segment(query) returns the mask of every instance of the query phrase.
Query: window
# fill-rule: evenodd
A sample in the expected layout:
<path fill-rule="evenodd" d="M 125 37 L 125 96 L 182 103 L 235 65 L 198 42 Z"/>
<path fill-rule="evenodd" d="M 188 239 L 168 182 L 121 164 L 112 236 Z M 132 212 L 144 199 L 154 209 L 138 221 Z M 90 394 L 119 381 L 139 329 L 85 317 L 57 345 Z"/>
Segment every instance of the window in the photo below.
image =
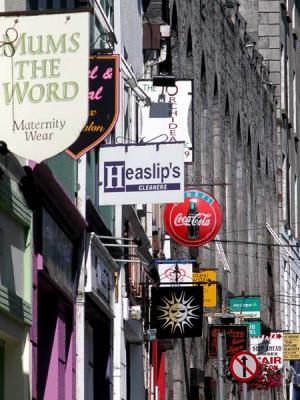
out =
<path fill-rule="evenodd" d="M 292 92 L 293 98 L 293 129 L 296 134 L 297 130 L 297 125 L 296 127 L 297 121 L 297 110 L 296 93 L 296 74 L 294 70 L 293 72 L 293 94 Z"/>
<path fill-rule="evenodd" d="M 289 296 L 289 287 L 290 273 L 290 269 L 288 264 L 285 260 L 284 265 L 284 291 L 283 304 L 282 304 L 284 312 L 284 329 L 289 329 L 289 309 L 288 305 L 289 299 L 288 294 Z"/>
<path fill-rule="evenodd" d="M 113 0 L 96 0 L 98 4 L 100 4 L 111 25 L 112 27 L 114 22 L 113 7 Z"/>
<path fill-rule="evenodd" d="M 281 45 L 281 109 L 284 110 L 286 109 L 286 104 L 285 85 L 286 73 L 285 54 L 285 49 L 283 45 Z"/>
<path fill-rule="evenodd" d="M 295 175 L 294 178 L 294 210 L 295 216 L 294 214 L 295 228 L 295 236 L 298 238 L 298 202 L 298 190 L 297 175 Z"/>
<path fill-rule="evenodd" d="M 58 9 L 70 9 L 74 8 L 85 7 L 89 5 L 91 1 L 87 0 L 29 0 L 29 7 L 31 10 L 35 10 Z"/>
<path fill-rule="evenodd" d="M 283 218 L 286 222 L 288 220 L 287 205 L 287 177 L 286 175 L 287 171 L 286 162 L 286 158 L 283 154 L 282 173 L 282 200 L 283 214 Z"/>
<path fill-rule="evenodd" d="M 292 28 L 295 29 L 296 27 L 295 11 L 295 4 L 293 4 L 292 11 Z"/>
<path fill-rule="evenodd" d="M 299 283 L 300 285 L 299 276 L 296 276 L 296 303 L 295 301 L 296 305 L 296 332 L 299 332 L 300 326 L 300 288 Z"/>

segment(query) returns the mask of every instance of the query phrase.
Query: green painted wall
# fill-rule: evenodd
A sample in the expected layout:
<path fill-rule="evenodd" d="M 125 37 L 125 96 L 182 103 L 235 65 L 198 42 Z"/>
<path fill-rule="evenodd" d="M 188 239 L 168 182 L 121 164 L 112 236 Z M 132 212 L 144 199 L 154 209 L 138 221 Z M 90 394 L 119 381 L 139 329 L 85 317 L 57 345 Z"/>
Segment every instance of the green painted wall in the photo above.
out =
<path fill-rule="evenodd" d="M 46 163 L 51 170 L 53 174 L 61 185 L 72 201 L 74 202 L 75 198 L 75 194 L 77 191 L 77 161 L 73 159 L 65 153 L 60 153 L 60 154 L 47 160 Z"/>
<path fill-rule="evenodd" d="M 16 182 L 10 180 L 4 175 L 0 181 L 0 217 L 2 221 L 6 221 L 1 230 L 2 244 L 0 247 L 2 262 L 4 268 L 10 268 L 10 271 L 7 270 L 1 273 L 6 276 L 4 280 L 8 287 L 0 282 L 0 310 L 30 325 L 32 319 L 31 310 L 32 270 L 32 215 L 25 202 Z M 16 232 L 16 237 L 11 237 L 10 232 Z M 10 256 L 10 262 L 5 265 L 5 261 Z M 21 261 L 23 265 L 19 265 L 17 261 Z M 18 248 L 13 247 L 17 244 Z"/>

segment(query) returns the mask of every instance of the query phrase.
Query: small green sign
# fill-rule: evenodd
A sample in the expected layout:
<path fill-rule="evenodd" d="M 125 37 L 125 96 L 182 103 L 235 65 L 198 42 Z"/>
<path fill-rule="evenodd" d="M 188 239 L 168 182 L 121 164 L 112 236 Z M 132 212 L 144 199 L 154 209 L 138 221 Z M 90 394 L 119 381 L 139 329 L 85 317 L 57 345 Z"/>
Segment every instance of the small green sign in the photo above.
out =
<path fill-rule="evenodd" d="M 238 313 L 242 314 L 245 318 L 260 318 L 260 297 L 233 297 L 228 299 L 228 305 L 230 312 Z"/>
<path fill-rule="evenodd" d="M 244 321 L 244 324 L 247 325 L 248 325 L 248 330 L 250 338 L 251 337 L 261 336 L 261 325 L 260 321 Z"/>

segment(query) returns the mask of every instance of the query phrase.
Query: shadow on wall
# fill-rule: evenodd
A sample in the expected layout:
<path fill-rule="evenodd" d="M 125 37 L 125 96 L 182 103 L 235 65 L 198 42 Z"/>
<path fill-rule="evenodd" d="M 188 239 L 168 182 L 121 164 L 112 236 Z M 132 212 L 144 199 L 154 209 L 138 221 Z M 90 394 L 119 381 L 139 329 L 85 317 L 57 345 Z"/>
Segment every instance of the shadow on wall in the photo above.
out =
<path fill-rule="evenodd" d="M 137 0 L 137 5 L 140 16 L 141 15 L 142 9 L 142 0 Z"/>

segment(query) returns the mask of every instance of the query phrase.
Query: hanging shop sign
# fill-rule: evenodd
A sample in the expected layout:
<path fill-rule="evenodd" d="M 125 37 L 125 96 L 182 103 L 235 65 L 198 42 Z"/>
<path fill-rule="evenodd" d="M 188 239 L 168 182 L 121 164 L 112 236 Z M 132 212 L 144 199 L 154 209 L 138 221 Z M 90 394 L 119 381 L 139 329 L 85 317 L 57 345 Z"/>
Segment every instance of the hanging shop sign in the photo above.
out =
<path fill-rule="evenodd" d="M 286 360 L 299 360 L 300 358 L 300 333 L 283 333 L 283 359 Z"/>
<path fill-rule="evenodd" d="M 109 56 L 94 56 L 90 57 L 89 75 L 89 117 L 87 122 L 76 141 L 66 151 L 72 158 L 77 159 L 103 141 L 112 131 L 117 121 L 119 113 L 119 55 L 111 55 Z"/>
<path fill-rule="evenodd" d="M 186 337 L 194 337 L 202 335 L 203 301 L 203 288 L 199 286 L 200 287 L 176 287 L 170 288 L 152 287 L 151 294 L 151 313 L 150 318 L 151 328 L 156 329 L 156 335 L 158 339 Z"/>
<path fill-rule="evenodd" d="M 208 351 L 209 357 L 215 358 L 217 357 L 218 341 L 218 334 L 223 332 L 225 334 L 226 344 L 226 349 L 225 354 L 227 358 L 233 356 L 240 351 L 248 349 L 248 327 L 244 325 L 209 325 Z"/>
<path fill-rule="evenodd" d="M 217 303 L 217 294 L 216 283 L 209 283 L 212 282 L 216 282 L 216 271 L 212 270 L 204 270 L 204 271 L 193 273 L 193 282 L 197 282 L 199 283 L 203 282 L 204 298 L 204 307 L 207 308 L 211 308 L 216 307 Z"/>
<path fill-rule="evenodd" d="M 193 190 L 187 191 L 184 194 L 184 202 L 175 204 L 166 204 L 164 212 L 164 222 L 166 230 L 172 239 L 179 243 L 188 247 L 197 247 L 205 244 L 214 238 L 220 229 L 222 224 L 222 214 L 220 206 L 215 198 L 210 194 L 204 191 L 197 189 Z"/>
<path fill-rule="evenodd" d="M 139 85 L 151 100 L 151 104 L 142 107 L 142 128 L 140 136 L 140 141 L 144 142 L 157 141 L 167 141 L 165 142 L 181 141 L 185 141 L 184 156 L 184 162 L 191 162 L 193 159 L 193 142 L 192 119 L 192 80 L 175 80 L 176 87 L 163 87 L 153 86 L 152 80 L 140 80 Z"/>
<path fill-rule="evenodd" d="M 259 362 L 268 366 L 275 370 L 281 369 L 283 365 L 283 334 L 279 332 L 274 332 L 267 336 L 250 337 L 250 351 L 257 356 Z"/>
<path fill-rule="evenodd" d="M 161 284 L 164 284 L 166 287 L 168 284 L 173 285 L 176 283 L 185 284 L 183 283 L 192 284 L 193 267 L 193 263 L 191 263 L 191 260 L 160 260 L 156 262 L 157 266 Z"/>
<path fill-rule="evenodd" d="M 67 148 L 76 140 L 88 117 L 89 26 L 90 16 L 88 12 L 70 12 L 62 13 L 34 15 L 0 16 L 1 35 L 2 39 L 0 50 L 0 69 L 1 83 L 0 100 L 1 130 L 0 139 L 6 143 L 9 150 L 23 157 L 39 162 L 60 153 Z"/>
<path fill-rule="evenodd" d="M 260 318 L 260 312 L 261 308 L 260 297 L 232 297 L 228 299 L 228 305 L 230 312 L 239 313 L 245 318 Z"/>
<path fill-rule="evenodd" d="M 99 174 L 100 178 L 99 195 L 100 205 L 106 205 L 136 204 L 157 203 L 164 203 L 178 201 L 182 201 L 184 196 L 184 178 L 183 143 L 167 143 L 157 144 L 135 145 L 129 145 L 101 146 L 100 151 Z"/>
<path fill-rule="evenodd" d="M 243 325 L 244 324 L 248 326 L 249 337 L 256 337 L 261 335 L 261 322 L 259 321 L 253 321 L 247 320 L 249 321 L 243 321 Z"/>

